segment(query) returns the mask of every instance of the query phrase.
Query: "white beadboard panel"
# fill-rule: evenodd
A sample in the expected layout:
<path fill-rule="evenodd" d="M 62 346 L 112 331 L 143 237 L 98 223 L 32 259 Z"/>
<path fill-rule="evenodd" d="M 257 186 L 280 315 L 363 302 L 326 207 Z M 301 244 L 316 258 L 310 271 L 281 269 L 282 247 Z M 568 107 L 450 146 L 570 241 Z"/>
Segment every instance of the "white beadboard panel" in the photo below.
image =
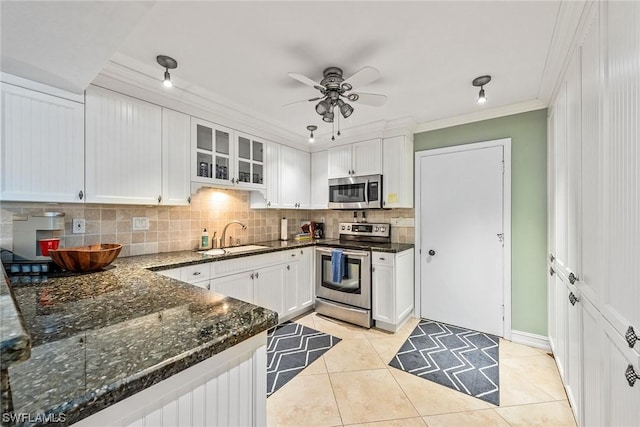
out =
<path fill-rule="evenodd" d="M 640 274 L 640 192 L 640 2 L 606 2 L 606 47 L 607 51 L 604 134 L 608 149 L 604 152 L 604 167 L 603 186 L 604 226 L 607 231 L 605 247 L 606 251 L 605 260 L 608 272 L 604 294 L 604 315 L 616 328 L 622 336 L 630 325 L 640 332 L 640 287 L 637 282 Z"/>
<path fill-rule="evenodd" d="M 162 175 L 162 145 L 161 136 L 162 130 L 161 107 L 91 85 L 86 92 L 86 176 L 87 202 L 98 203 L 116 203 L 157 205 L 161 195 Z"/>
<path fill-rule="evenodd" d="M 561 268 L 568 268 L 567 231 L 567 202 L 568 198 L 567 191 L 568 174 L 567 169 L 567 111 L 566 84 L 562 84 L 558 92 L 554 108 L 555 120 L 555 181 L 556 185 L 555 198 L 555 225 L 556 229 L 555 244 L 555 249 L 556 265 Z"/>
<path fill-rule="evenodd" d="M 190 192 L 190 169 L 191 125 L 190 116 L 170 109 L 162 108 L 162 205 L 189 205 Z"/>
<path fill-rule="evenodd" d="M 79 427 L 97 426 L 190 427 L 265 426 L 266 422 L 266 332 L 263 332 L 186 370 L 179 373 L 99 412 L 78 422 Z"/>
<path fill-rule="evenodd" d="M 352 168 L 354 172 L 354 175 L 363 175 L 382 174 L 382 143 L 381 139 L 374 139 L 353 144 L 352 159 Z"/>
<path fill-rule="evenodd" d="M 328 149 L 328 179 L 351 176 L 349 172 L 352 168 L 352 164 L 351 155 L 352 149 L 351 145 L 345 145 Z"/>
<path fill-rule="evenodd" d="M 600 24 L 598 7 L 594 7 L 589 18 L 585 36 L 580 47 L 581 72 L 582 116 L 581 122 L 582 132 L 581 157 L 582 161 L 581 178 L 582 264 L 580 281 L 582 290 L 593 302 L 599 304 L 605 279 L 602 243 L 605 237 L 602 220 L 604 208 L 601 199 L 603 180 L 601 162 L 604 157 L 605 145 L 602 138 L 602 93 L 603 89 L 602 60 L 600 45 Z"/>
<path fill-rule="evenodd" d="M 2 130 L 0 156 L 0 199 L 18 201 L 67 202 L 83 202 L 79 195 L 84 189 L 84 104 L 0 82 L 0 89 L 2 101 Z"/>
<path fill-rule="evenodd" d="M 599 427 L 604 425 L 602 401 L 604 397 L 602 392 L 603 362 L 602 348 L 603 350 L 604 337 L 600 321 L 601 316 L 594 306 L 587 298 L 583 298 L 580 303 L 582 304 L 582 343 L 586 343 L 583 350 L 583 391 L 582 424 L 585 427 Z"/>

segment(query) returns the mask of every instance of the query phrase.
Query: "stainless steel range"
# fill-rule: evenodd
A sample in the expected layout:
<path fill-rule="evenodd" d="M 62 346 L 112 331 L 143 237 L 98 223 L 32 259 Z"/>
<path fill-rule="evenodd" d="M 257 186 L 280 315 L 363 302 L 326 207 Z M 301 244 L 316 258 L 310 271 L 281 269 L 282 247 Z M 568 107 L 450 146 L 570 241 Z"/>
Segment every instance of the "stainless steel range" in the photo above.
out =
<path fill-rule="evenodd" d="M 377 243 L 390 243 L 390 224 L 382 223 L 340 223 L 339 228 L 340 240 L 329 246 L 316 246 L 316 300 L 315 309 L 318 313 L 369 328 L 372 326 L 371 303 L 371 247 Z"/>

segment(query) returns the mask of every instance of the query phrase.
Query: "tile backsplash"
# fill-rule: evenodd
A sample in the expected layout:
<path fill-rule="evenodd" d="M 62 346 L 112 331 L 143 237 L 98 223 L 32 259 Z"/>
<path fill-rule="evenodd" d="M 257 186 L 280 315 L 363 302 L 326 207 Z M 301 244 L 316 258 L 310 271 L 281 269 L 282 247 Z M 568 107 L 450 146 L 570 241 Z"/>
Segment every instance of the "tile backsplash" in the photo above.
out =
<path fill-rule="evenodd" d="M 123 247 L 120 256 L 127 256 L 192 249 L 197 248 L 203 228 L 207 228 L 210 238 L 220 239 L 224 226 L 232 220 L 239 220 L 247 226 L 246 231 L 234 223 L 227 228 L 227 244 L 231 235 L 235 244 L 237 238 L 243 244 L 280 239 L 280 219 L 285 216 L 288 220 L 288 233 L 292 235 L 300 231 L 300 224 L 304 221 L 325 221 L 326 238 L 338 238 L 338 223 L 353 221 L 353 211 L 318 210 L 262 210 L 249 208 L 249 193 L 245 191 L 204 188 L 192 196 L 192 205 L 181 207 L 146 206 L 99 204 L 62 204 L 15 202 L 1 202 L 0 207 L 0 248 L 13 250 L 13 214 L 35 214 L 47 211 L 65 212 L 65 228 L 61 235 L 61 247 L 71 247 L 101 243 L 121 243 Z M 367 221 L 372 222 L 392 222 L 392 218 L 414 218 L 414 209 L 367 210 Z M 414 243 L 414 227 L 392 227 L 392 241 L 402 243 Z M 148 217 L 150 229 L 143 231 L 132 231 L 132 217 Z M 72 218 L 85 218 L 85 234 L 72 234 Z"/>

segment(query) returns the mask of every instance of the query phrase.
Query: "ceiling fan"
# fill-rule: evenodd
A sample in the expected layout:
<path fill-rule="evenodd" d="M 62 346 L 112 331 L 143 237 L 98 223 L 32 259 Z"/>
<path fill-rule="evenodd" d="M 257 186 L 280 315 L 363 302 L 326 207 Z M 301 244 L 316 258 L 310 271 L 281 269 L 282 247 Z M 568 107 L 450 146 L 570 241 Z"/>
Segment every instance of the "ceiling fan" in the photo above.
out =
<path fill-rule="evenodd" d="M 332 123 L 334 119 L 334 109 L 338 109 L 341 115 L 345 118 L 349 117 L 353 113 L 354 108 L 344 100 L 372 106 L 380 106 L 385 104 L 388 98 L 384 95 L 369 93 L 355 92 L 351 92 L 354 87 L 366 85 L 378 79 L 381 76 L 378 70 L 369 66 L 365 66 L 348 78 L 343 79 L 343 70 L 338 67 L 328 67 L 323 72 L 323 79 L 318 83 L 303 75 L 296 73 L 287 73 L 290 77 L 314 88 L 320 91 L 321 96 L 302 101 L 298 101 L 285 105 L 308 101 L 312 102 L 319 101 L 315 107 L 317 113 L 322 116 L 324 122 Z"/>

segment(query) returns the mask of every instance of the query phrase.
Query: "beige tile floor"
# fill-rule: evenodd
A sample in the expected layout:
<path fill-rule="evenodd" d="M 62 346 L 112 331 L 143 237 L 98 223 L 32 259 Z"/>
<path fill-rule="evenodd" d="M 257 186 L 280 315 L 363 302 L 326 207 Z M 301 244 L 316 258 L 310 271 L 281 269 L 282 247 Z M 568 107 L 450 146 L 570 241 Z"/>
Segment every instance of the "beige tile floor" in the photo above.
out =
<path fill-rule="evenodd" d="M 411 319 L 395 335 L 374 329 L 368 330 L 311 313 L 294 320 L 315 329 L 338 337 L 343 340 L 267 399 L 267 422 L 269 426 L 350 426 L 393 427 L 530 426 L 576 426 L 571 410 L 553 359 L 545 351 L 502 340 L 500 344 L 500 407 L 493 405 L 388 366 L 389 362 L 417 324 L 419 319 Z"/>

